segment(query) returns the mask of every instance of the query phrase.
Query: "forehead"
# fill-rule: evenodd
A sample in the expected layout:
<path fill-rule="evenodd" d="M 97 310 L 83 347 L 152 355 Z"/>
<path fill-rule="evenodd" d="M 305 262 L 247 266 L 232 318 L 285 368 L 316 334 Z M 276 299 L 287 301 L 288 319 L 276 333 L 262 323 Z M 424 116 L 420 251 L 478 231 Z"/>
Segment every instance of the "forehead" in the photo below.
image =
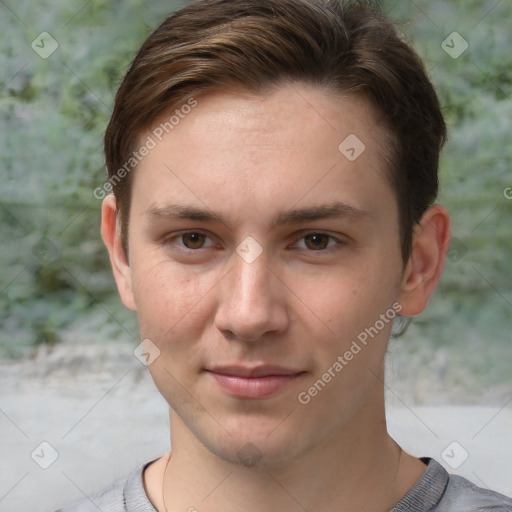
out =
<path fill-rule="evenodd" d="M 179 133 L 181 137 L 198 137 L 206 130 L 210 129 L 209 137 L 223 130 L 222 138 L 229 130 L 240 140 L 250 141 L 251 136 L 260 140 L 269 139 L 274 142 L 276 135 L 282 140 L 291 134 L 297 140 L 305 136 L 312 144 L 318 139 L 314 135 L 320 130 L 325 137 L 327 130 L 335 141 L 344 136 L 351 134 L 357 135 L 370 143 L 377 142 L 383 145 L 388 134 L 375 110 L 369 101 L 362 96 L 336 93 L 325 88 L 299 83 L 292 83 L 285 85 L 277 86 L 261 94 L 245 92 L 227 92 L 213 91 L 185 101 L 162 114 L 153 124 L 150 131 L 160 140 L 168 135 Z M 194 108 L 188 107 L 192 100 L 195 104 Z"/>
<path fill-rule="evenodd" d="M 150 138 L 155 146 L 140 163 L 134 177 L 134 192 L 146 205 L 159 206 L 179 198 L 217 208 L 237 206 L 247 212 L 248 203 L 257 209 L 283 206 L 282 202 L 297 203 L 321 195 L 327 200 L 342 200 L 364 210 L 372 195 L 392 194 L 386 176 L 386 132 L 370 104 L 361 97 L 336 95 L 322 89 L 301 84 L 288 84 L 261 95 L 242 93 L 209 93 L 195 98 L 196 104 L 193 109 L 177 107 L 161 116 L 140 138 L 141 145 Z"/>

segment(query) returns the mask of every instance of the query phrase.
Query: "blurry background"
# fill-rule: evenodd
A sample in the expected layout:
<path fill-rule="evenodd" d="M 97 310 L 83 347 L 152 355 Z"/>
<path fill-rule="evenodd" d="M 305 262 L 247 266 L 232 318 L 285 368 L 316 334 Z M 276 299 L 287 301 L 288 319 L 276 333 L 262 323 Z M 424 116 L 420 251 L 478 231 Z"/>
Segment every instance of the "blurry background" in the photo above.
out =
<path fill-rule="evenodd" d="M 34 512 L 86 495 L 168 448 L 165 406 L 147 376 L 146 370 L 131 354 L 139 341 L 135 317 L 119 301 L 99 231 L 99 201 L 92 192 L 105 182 L 102 141 L 116 89 L 138 47 L 160 20 L 181 3 L 134 0 L 53 0 L 43 3 L 26 0 L 0 1 L 0 365 L 2 384 L 0 408 L 0 511 L 30 505 Z M 395 20 L 423 58 L 443 105 L 450 136 L 441 161 L 441 201 L 453 215 L 453 238 L 442 281 L 426 312 L 411 323 L 403 336 L 392 341 L 388 358 L 388 404 L 401 410 L 390 419 L 397 436 L 432 448 L 416 455 L 431 455 L 477 482 L 512 494 L 512 475 L 505 459 L 512 457 L 512 428 L 511 260 L 512 178 L 511 174 L 512 74 L 512 3 L 508 0 L 407 0 L 383 2 L 383 10 Z M 454 439 L 470 455 L 457 468 L 442 451 Z M 33 450 L 50 463 L 49 449 L 38 444 L 46 439 L 58 454 L 58 463 L 41 472 Z M 470 406 L 453 416 L 446 404 Z M 447 451 L 462 460 L 464 454 L 457 446 Z M 489 469 L 475 470 L 486 462 L 498 469 Z M 101 435 L 106 436 L 99 447 L 91 448 Z M 451 433 L 441 434 L 446 425 L 453 425 Z M 83 471 L 76 472 L 77 460 L 84 464 Z"/>

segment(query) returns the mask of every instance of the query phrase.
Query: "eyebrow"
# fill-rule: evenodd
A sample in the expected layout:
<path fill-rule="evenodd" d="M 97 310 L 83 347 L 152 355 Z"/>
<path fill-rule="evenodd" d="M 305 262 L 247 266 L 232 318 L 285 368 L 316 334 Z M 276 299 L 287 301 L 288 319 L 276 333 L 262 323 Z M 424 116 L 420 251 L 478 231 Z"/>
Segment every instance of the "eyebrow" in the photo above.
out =
<path fill-rule="evenodd" d="M 273 227 L 280 225 L 302 223 L 333 218 L 347 218 L 353 221 L 357 221 L 364 220 L 370 217 L 370 213 L 366 211 L 361 210 L 343 202 L 337 201 L 332 203 L 315 206 L 300 208 L 295 208 L 288 210 L 279 212 L 272 218 L 271 225 Z M 227 226 L 228 224 L 221 216 L 208 209 L 199 208 L 194 206 L 174 204 L 163 207 L 151 207 L 144 213 L 149 216 L 152 221 L 158 221 L 164 219 L 184 219 L 208 222 L 219 222 Z"/>
<path fill-rule="evenodd" d="M 362 220 L 370 216 L 369 212 L 364 211 L 342 202 L 337 201 L 333 203 L 309 207 L 288 210 L 279 213 L 272 219 L 272 226 L 285 224 L 300 223 L 331 218 L 341 218 L 345 217 L 354 220 Z"/>
<path fill-rule="evenodd" d="M 198 208 L 197 207 L 174 204 L 172 205 L 168 205 L 164 207 L 152 207 L 145 211 L 144 213 L 149 216 L 152 220 L 157 221 L 161 219 L 185 219 L 201 221 L 214 221 L 223 222 L 222 218 L 211 210 Z"/>

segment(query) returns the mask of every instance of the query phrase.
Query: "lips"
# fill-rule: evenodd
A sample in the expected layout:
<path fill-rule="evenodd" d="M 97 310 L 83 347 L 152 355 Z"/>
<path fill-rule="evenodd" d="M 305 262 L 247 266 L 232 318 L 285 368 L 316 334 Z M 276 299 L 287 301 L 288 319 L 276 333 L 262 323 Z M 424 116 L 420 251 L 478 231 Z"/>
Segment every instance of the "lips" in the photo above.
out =
<path fill-rule="evenodd" d="M 236 398 L 249 398 L 256 399 L 266 398 L 276 394 L 305 373 L 304 371 L 287 368 L 281 366 L 269 365 L 264 365 L 251 368 L 242 366 L 219 366 L 206 370 L 208 374 L 212 377 L 215 383 L 226 393 Z"/>

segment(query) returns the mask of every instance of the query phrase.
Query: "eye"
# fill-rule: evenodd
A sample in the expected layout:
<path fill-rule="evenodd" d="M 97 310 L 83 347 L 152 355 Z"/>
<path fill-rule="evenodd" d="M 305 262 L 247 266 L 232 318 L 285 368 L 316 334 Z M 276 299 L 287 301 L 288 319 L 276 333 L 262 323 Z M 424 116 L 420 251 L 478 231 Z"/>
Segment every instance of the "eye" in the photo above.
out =
<path fill-rule="evenodd" d="M 207 237 L 201 233 L 194 232 L 190 233 L 186 233 L 181 235 L 181 239 L 183 243 L 187 248 L 192 249 L 198 249 L 202 248 L 204 244 Z"/>
<path fill-rule="evenodd" d="M 199 232 L 184 232 L 174 236 L 166 240 L 166 244 L 178 246 L 178 247 L 190 250 L 196 250 L 211 246 L 212 244 L 211 239 L 209 244 L 205 243 L 210 239 L 206 234 Z"/>
<path fill-rule="evenodd" d="M 343 243 L 337 239 L 332 236 L 325 233 L 311 233 L 302 237 L 298 243 L 297 242 L 297 247 L 314 251 L 320 251 L 331 248 L 337 245 Z"/>

